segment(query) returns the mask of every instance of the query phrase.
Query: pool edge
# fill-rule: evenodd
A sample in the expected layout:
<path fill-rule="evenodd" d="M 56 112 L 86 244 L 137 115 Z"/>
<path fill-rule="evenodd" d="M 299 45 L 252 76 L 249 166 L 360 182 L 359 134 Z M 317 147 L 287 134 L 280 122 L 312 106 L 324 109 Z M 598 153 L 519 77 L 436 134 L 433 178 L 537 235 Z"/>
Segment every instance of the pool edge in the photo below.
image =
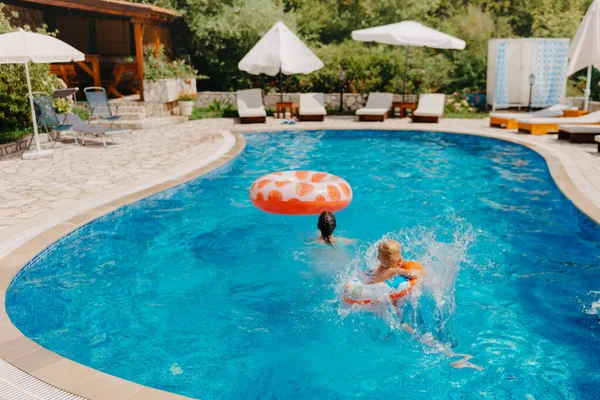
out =
<path fill-rule="evenodd" d="M 6 292 L 14 277 L 37 255 L 53 243 L 77 229 L 119 208 L 180 185 L 202 176 L 233 161 L 242 153 L 247 142 L 241 133 L 220 130 L 224 142 L 211 157 L 154 179 L 152 184 L 135 185 L 131 190 L 124 189 L 108 195 L 95 206 L 67 218 L 57 219 L 49 217 L 38 221 L 41 231 L 28 230 L 20 238 L 14 239 L 8 244 L 10 251 L 6 251 L 5 245 L 6 241 L 2 241 L 4 255 L 0 253 L 0 358 L 22 372 L 22 377 L 30 376 L 37 378 L 39 387 L 45 383 L 64 392 L 90 399 L 97 400 L 188 399 L 187 397 L 142 385 L 93 369 L 61 356 L 36 343 L 24 335 L 11 321 L 5 307 Z M 86 203 L 86 198 L 76 203 Z"/>
<path fill-rule="evenodd" d="M 400 131 L 428 131 L 481 136 L 510 142 L 527 147 L 539 154 L 544 158 L 554 182 L 564 195 L 584 214 L 600 225 L 600 207 L 584 194 L 568 172 L 565 164 L 557 151 L 526 140 L 513 133 L 508 136 L 503 135 L 504 131 L 496 133 L 479 131 L 474 129 L 459 129 L 436 126 L 416 124 L 405 127 L 392 127 L 370 124 L 329 127 L 325 125 L 321 127 L 249 127 L 237 126 L 227 132 L 235 138 L 235 143 L 225 154 L 194 170 L 181 173 L 181 175 L 167 179 L 146 188 L 128 193 L 120 192 L 117 197 L 98 206 L 59 222 L 52 221 L 40 232 L 25 240 L 4 256 L 0 253 L 1 266 L 0 271 L 0 313 L 0 357 L 26 373 L 65 391 L 91 399 L 182 399 L 186 397 L 137 384 L 90 368 L 60 356 L 44 348 L 23 335 L 11 322 L 5 308 L 5 300 L 6 290 L 12 280 L 29 261 L 51 244 L 78 228 L 118 208 L 179 185 L 201 176 L 232 161 L 245 149 L 244 133 L 261 132 L 274 132 L 288 130 L 357 130 L 370 129 Z M 75 376 L 82 381 L 72 386 L 67 382 Z M 14 356 L 7 357 L 3 356 L 12 344 Z M 100 389 L 103 393 L 93 392 Z"/>

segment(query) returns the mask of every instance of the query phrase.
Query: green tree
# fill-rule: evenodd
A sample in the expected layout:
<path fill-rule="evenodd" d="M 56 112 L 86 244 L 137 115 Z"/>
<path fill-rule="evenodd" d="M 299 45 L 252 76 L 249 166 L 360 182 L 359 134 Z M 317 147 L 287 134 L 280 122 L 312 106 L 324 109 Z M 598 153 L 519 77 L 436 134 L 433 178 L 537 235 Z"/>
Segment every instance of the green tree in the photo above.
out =
<path fill-rule="evenodd" d="M 201 82 L 203 89 L 219 89 L 231 90 L 250 86 L 253 81 L 237 68 L 237 64 L 254 45 L 272 26 L 275 22 L 282 20 L 293 29 L 294 25 L 292 20 L 285 15 L 283 5 L 270 0 L 228 0 L 221 2 L 217 2 L 210 0 L 188 0 L 184 12 L 184 18 L 189 30 L 179 35 L 178 41 L 189 44 L 190 54 L 193 63 L 200 73 L 210 78 Z"/>
<path fill-rule="evenodd" d="M 488 41 L 493 38 L 512 37 L 511 28 L 506 19 L 502 17 L 497 17 L 491 12 L 487 12 L 476 6 L 469 5 L 463 13 L 458 14 L 446 21 L 443 26 L 445 31 L 466 41 L 466 49 L 461 51 L 447 51 L 447 55 L 453 66 L 453 70 L 450 77 L 450 81 L 446 87 L 446 91 L 480 91 L 485 90 L 486 86 Z"/>
<path fill-rule="evenodd" d="M 573 37 L 582 18 L 590 3 L 590 0 L 540 0 L 540 6 L 535 8 L 532 13 L 532 32 L 535 37 L 564 37 L 571 38 Z"/>

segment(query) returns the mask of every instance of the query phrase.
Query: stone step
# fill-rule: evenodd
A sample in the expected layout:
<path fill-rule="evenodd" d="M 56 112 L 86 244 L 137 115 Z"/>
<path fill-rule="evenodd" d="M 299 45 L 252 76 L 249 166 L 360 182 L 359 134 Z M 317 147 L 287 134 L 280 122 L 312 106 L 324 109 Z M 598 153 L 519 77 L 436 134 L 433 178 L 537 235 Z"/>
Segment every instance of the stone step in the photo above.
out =
<path fill-rule="evenodd" d="M 115 115 L 120 115 L 123 120 L 143 119 L 147 117 L 145 110 L 143 111 L 125 111 L 125 112 L 119 109 L 117 114 L 115 111 Z"/>
<path fill-rule="evenodd" d="M 143 106 L 119 106 L 111 105 L 111 109 L 113 110 L 117 110 L 118 109 L 120 113 L 123 112 L 145 112 L 146 108 Z"/>
<path fill-rule="evenodd" d="M 132 120 L 126 120 L 124 119 L 121 121 L 124 129 L 132 129 L 137 130 L 154 128 L 156 127 L 172 125 L 189 121 L 188 120 L 188 117 L 180 116 L 168 116 L 164 117 L 150 117 L 142 119 Z M 111 125 L 110 121 L 100 121 L 99 125 L 103 126 L 110 127 Z M 117 122 L 111 126 L 115 128 L 120 128 L 121 124 Z"/>
<path fill-rule="evenodd" d="M 144 103 L 143 102 L 135 101 L 125 101 L 113 100 L 109 100 L 109 105 L 114 106 L 119 105 L 119 107 L 144 107 Z"/>

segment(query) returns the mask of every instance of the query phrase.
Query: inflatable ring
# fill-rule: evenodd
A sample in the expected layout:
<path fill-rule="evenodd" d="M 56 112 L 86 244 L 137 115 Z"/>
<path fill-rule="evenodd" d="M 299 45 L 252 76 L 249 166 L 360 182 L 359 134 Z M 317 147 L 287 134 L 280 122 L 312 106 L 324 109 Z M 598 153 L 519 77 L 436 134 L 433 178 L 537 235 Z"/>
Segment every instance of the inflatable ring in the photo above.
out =
<path fill-rule="evenodd" d="M 266 212 L 277 214 L 298 215 L 310 215 L 319 214 L 325 211 L 335 212 L 346 208 L 352 200 L 352 190 L 348 182 L 341 178 L 325 172 L 309 171 L 283 171 L 281 172 L 274 172 L 259 178 L 253 183 L 250 189 L 250 199 L 257 208 Z"/>
<path fill-rule="evenodd" d="M 418 281 L 418 278 L 412 279 L 400 276 L 397 276 L 387 281 L 378 283 L 371 284 L 375 270 L 369 270 L 358 274 L 345 286 L 342 296 L 343 300 L 348 304 L 353 305 L 366 305 L 379 303 L 387 297 L 393 302 L 405 296 L 411 291 Z M 406 269 L 418 269 L 422 272 L 422 267 L 418 262 L 412 261 L 407 261 L 402 267 Z"/>

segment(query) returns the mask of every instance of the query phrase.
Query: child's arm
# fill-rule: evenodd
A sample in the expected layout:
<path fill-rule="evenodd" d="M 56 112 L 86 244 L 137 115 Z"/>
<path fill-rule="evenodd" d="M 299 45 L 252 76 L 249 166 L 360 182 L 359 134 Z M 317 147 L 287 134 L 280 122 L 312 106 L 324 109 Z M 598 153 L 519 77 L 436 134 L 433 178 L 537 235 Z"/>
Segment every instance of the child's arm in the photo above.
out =
<path fill-rule="evenodd" d="M 411 279 L 415 279 L 420 278 L 421 274 L 421 271 L 415 268 L 408 269 L 400 268 L 394 268 L 394 274 L 402 276 Z"/>

